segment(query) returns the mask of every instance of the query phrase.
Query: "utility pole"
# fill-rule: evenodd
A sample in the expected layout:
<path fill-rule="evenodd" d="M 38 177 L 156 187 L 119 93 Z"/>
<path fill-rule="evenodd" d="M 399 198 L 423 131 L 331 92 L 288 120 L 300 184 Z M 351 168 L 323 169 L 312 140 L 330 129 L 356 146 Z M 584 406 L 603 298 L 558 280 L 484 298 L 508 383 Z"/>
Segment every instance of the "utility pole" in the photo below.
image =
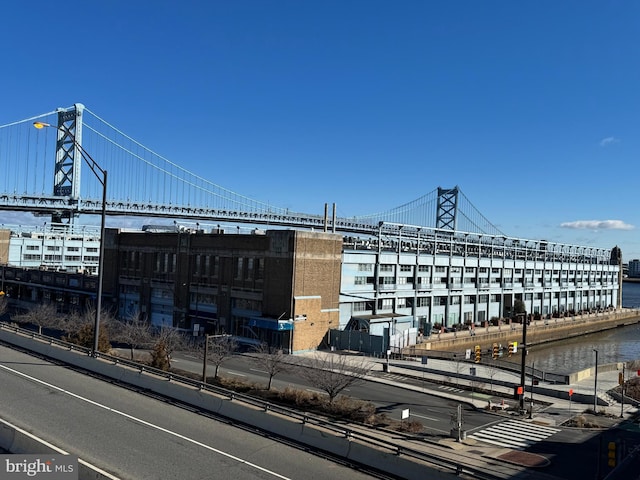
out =
<path fill-rule="evenodd" d="M 597 387 L 598 365 L 598 350 L 596 349 L 592 349 L 595 353 L 595 365 L 594 386 L 594 414 L 598 413 L 597 412 Z"/>
<path fill-rule="evenodd" d="M 518 314 L 518 316 L 522 316 L 523 320 L 522 321 L 523 330 L 522 337 L 522 350 L 521 369 L 521 373 L 520 384 L 522 388 L 522 394 L 519 400 L 519 405 L 520 411 L 524 411 L 525 378 L 526 359 L 527 349 L 526 343 L 527 327 L 527 313 L 526 310 L 523 314 Z"/>
<path fill-rule="evenodd" d="M 206 378 L 207 362 L 208 354 L 209 338 L 209 334 L 205 334 L 204 359 L 203 357 L 202 383 L 206 383 Z"/>
<path fill-rule="evenodd" d="M 535 369 L 535 362 L 532 363 L 531 380 L 530 405 L 529 418 L 530 419 L 532 419 L 533 413 L 533 409 L 534 405 L 533 396 Z"/>
<path fill-rule="evenodd" d="M 621 411 L 620 418 L 623 418 L 624 414 L 624 398 L 625 378 L 625 368 L 626 364 L 624 362 L 623 364 L 623 368 L 621 380 Z"/>

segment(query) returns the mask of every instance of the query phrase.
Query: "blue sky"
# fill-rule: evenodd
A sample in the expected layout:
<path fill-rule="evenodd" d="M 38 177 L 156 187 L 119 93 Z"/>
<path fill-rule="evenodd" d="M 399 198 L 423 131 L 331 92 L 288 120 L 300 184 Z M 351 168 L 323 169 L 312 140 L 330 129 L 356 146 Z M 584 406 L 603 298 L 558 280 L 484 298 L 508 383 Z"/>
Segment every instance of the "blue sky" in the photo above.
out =
<path fill-rule="evenodd" d="M 640 2 L 630 1 L 345 1 L 234 0 L 230 1 L 45 1 L 6 3 L 1 21 L 2 59 L 0 125 L 78 102 L 156 152 L 218 184 L 248 196 L 299 211 L 321 213 L 325 202 L 336 203 L 340 213 L 348 216 L 383 211 L 415 199 L 437 188 L 458 186 L 476 207 L 507 235 L 608 248 L 619 244 L 626 260 L 640 257 L 640 211 L 637 207 L 637 161 L 640 150 Z"/>

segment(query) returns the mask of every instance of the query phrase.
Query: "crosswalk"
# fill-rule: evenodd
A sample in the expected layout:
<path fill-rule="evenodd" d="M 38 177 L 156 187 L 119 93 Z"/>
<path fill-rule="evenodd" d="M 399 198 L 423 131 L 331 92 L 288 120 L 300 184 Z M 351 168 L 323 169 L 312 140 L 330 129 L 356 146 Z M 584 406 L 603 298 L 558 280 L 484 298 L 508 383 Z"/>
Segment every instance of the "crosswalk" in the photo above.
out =
<path fill-rule="evenodd" d="M 448 392 L 461 393 L 465 393 L 465 390 L 458 388 L 453 387 L 445 385 L 440 385 L 439 384 L 438 389 L 443 390 Z"/>
<path fill-rule="evenodd" d="M 560 431 L 562 429 L 542 425 L 514 420 L 508 420 L 486 427 L 467 435 L 467 438 L 472 438 L 479 441 L 501 447 L 522 450 L 534 444 L 543 440 Z"/>

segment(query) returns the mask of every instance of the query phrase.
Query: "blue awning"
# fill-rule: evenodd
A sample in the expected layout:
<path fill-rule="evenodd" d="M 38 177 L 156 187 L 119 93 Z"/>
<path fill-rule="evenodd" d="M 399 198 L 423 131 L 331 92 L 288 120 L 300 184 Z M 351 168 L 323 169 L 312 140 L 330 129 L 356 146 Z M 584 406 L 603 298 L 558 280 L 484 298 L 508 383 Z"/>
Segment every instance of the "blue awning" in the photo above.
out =
<path fill-rule="evenodd" d="M 255 317 L 249 319 L 249 326 L 252 327 L 264 328 L 265 329 L 281 331 L 293 330 L 293 322 L 286 320 L 279 320 L 259 317 Z"/>

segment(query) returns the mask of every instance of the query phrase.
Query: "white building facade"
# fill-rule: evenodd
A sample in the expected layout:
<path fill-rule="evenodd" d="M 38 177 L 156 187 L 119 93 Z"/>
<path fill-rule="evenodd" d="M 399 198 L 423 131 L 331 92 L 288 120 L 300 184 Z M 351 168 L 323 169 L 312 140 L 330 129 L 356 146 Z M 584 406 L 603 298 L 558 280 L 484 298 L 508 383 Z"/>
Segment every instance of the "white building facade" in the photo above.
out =
<path fill-rule="evenodd" d="M 8 257 L 8 264 L 16 267 L 60 270 L 77 273 L 97 274 L 99 262 L 100 236 L 100 227 L 46 224 L 41 227 L 9 226 L 1 227 L 11 231 Z"/>
<path fill-rule="evenodd" d="M 403 226 L 398 226 L 397 234 L 365 239 L 346 237 L 343 254 L 340 306 L 340 328 L 344 329 L 353 318 L 393 318 L 393 333 L 416 327 L 427 332 L 434 326 L 443 327 L 483 325 L 487 321 L 513 317 L 516 300 L 522 300 L 527 313 L 543 317 L 619 307 L 621 262 L 612 256 L 613 249 L 603 249 L 497 236 L 490 236 Z M 371 327 L 371 333 L 380 334 L 382 330 Z"/>

